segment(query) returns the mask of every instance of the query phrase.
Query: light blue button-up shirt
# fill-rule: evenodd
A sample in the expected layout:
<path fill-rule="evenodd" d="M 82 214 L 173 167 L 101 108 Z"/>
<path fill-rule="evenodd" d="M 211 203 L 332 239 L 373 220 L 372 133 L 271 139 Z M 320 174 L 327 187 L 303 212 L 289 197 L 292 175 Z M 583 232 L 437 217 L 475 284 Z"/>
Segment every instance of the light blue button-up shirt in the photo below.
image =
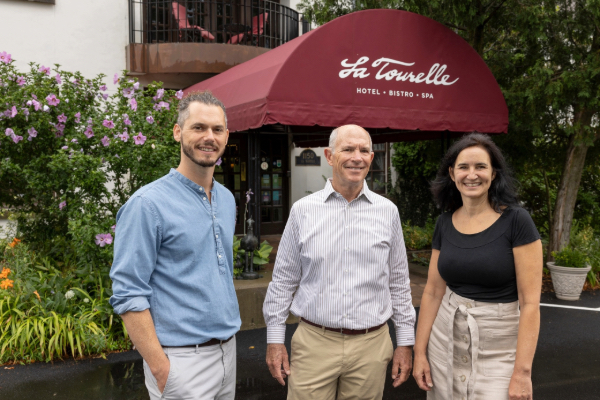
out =
<path fill-rule="evenodd" d="M 230 191 L 214 180 L 210 202 L 203 188 L 172 169 L 169 174 L 138 190 L 118 212 L 115 236 L 114 260 L 110 274 L 113 284 L 113 295 L 109 301 L 117 314 L 150 309 L 159 341 L 164 346 L 183 346 L 203 343 L 213 338 L 224 340 L 235 334 L 241 326 L 240 314 L 233 282 L 233 241 L 236 211 L 235 201 Z"/>

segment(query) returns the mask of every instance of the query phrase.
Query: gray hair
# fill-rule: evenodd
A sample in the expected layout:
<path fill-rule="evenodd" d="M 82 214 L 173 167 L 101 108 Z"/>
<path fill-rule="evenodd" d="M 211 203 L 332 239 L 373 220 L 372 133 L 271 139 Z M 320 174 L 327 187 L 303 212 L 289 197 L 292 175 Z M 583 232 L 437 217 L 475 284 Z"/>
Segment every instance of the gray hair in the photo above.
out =
<path fill-rule="evenodd" d="M 224 114 L 225 122 L 225 128 L 227 128 L 227 119 L 226 110 L 224 104 L 218 99 L 209 91 L 205 91 L 199 92 L 194 92 L 190 93 L 183 98 L 179 103 L 178 108 L 178 114 L 177 123 L 182 129 L 190 114 L 189 109 L 190 104 L 194 102 L 198 102 L 205 105 L 213 106 L 217 106 L 221 108 Z"/>
<path fill-rule="evenodd" d="M 336 152 L 335 151 L 335 146 L 337 138 L 338 131 L 340 127 L 337 127 L 331 132 L 329 140 L 329 147 L 332 153 Z M 373 145 L 371 137 L 369 133 L 367 131 L 367 133 L 369 137 L 370 144 L 370 148 L 371 154 L 373 151 Z"/>

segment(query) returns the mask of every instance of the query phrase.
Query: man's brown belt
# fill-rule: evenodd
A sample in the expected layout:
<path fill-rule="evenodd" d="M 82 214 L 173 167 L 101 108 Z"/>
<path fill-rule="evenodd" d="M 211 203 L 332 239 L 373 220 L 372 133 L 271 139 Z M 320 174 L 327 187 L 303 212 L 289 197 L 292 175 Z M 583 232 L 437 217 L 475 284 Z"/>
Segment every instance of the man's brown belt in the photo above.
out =
<path fill-rule="evenodd" d="M 375 331 L 381 328 L 386 325 L 386 321 L 380 325 L 366 329 L 355 330 L 351 329 L 341 328 L 331 328 L 316 324 L 303 318 L 300 318 L 301 321 L 310 325 L 314 326 L 318 328 L 323 329 L 330 331 L 337 332 L 347 335 L 356 335 L 365 334 L 369 332 Z"/>
<path fill-rule="evenodd" d="M 214 339 L 210 339 L 210 340 L 204 343 L 196 345 L 173 346 L 161 346 L 164 348 L 186 347 L 190 347 L 194 348 L 199 347 L 203 347 L 226 343 L 231 340 L 234 336 L 231 336 L 231 337 L 225 340 Z"/>

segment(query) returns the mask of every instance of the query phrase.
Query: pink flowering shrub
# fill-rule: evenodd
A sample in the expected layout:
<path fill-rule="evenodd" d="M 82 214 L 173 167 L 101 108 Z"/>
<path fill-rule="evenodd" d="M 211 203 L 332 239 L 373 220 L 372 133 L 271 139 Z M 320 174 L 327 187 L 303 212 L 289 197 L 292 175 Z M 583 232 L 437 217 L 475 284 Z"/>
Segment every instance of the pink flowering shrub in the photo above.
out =
<path fill-rule="evenodd" d="M 18 217 L 18 236 L 33 249 L 54 249 L 57 245 L 81 264 L 108 269 L 112 260 L 112 235 L 116 213 L 135 190 L 165 174 L 179 162 L 179 144 L 172 138 L 172 127 L 176 120 L 176 112 L 181 93 L 163 89 L 161 83 L 153 83 L 146 89 L 141 88 L 136 78 L 116 74 L 113 79 L 104 81 L 103 75 L 88 80 L 79 73 L 32 64 L 29 71 L 17 71 L 11 55 L 0 51 L 0 211 L 9 211 Z"/>

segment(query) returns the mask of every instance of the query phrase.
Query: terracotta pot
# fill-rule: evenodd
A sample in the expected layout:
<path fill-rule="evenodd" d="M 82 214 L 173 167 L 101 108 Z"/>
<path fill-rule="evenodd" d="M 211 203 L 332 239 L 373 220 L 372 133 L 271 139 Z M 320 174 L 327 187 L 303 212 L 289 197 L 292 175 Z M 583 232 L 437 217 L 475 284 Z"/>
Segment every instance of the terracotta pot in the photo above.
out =
<path fill-rule="evenodd" d="M 546 263 L 551 273 L 554 290 L 557 298 L 563 300 L 575 301 L 579 299 L 586 279 L 587 273 L 592 269 L 589 265 L 585 268 L 577 268 L 558 266 L 553 262 Z"/>

